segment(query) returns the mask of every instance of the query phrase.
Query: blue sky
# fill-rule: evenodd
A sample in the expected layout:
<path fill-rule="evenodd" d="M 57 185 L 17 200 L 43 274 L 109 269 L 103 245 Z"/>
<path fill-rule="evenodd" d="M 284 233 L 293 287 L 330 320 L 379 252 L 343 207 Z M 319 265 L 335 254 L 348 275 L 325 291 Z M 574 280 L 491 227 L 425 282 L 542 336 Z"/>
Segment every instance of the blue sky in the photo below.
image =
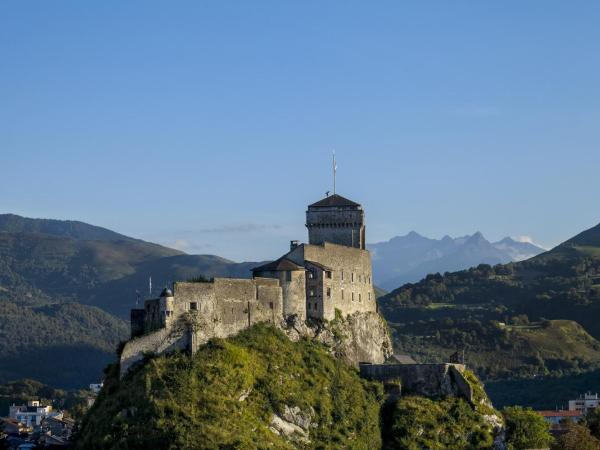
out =
<path fill-rule="evenodd" d="M 0 211 L 35 217 L 78 219 L 138 237 L 177 246 L 192 253 L 213 253 L 239 260 L 271 259 L 286 250 L 289 239 L 305 239 L 304 214 L 306 205 L 321 198 L 331 186 L 331 149 L 338 157 L 338 192 L 365 205 L 368 241 L 375 242 L 414 230 L 429 236 L 462 235 L 480 230 L 489 239 L 526 234 L 547 247 L 599 222 L 598 195 L 600 191 L 600 3 L 592 1 L 286 2 L 121 2 L 7 1 L 0 3 Z"/>

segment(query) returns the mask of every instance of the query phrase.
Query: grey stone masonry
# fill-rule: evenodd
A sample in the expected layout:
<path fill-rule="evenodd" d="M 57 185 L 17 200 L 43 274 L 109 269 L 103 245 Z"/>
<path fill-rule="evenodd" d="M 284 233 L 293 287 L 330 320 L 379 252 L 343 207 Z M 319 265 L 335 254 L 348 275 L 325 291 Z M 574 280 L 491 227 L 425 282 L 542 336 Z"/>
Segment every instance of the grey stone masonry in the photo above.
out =
<path fill-rule="evenodd" d="M 365 249 L 365 220 L 363 207 L 340 196 L 335 195 L 309 206 L 306 212 L 306 224 L 309 234 L 309 243 L 315 245 L 319 245 L 327 242 L 356 248 Z"/>

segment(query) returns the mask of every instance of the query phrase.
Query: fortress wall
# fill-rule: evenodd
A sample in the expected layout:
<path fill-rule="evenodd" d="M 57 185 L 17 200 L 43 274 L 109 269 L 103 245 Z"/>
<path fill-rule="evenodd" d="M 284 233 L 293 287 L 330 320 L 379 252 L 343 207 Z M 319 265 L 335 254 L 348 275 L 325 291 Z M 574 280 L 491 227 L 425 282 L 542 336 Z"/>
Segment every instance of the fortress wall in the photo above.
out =
<path fill-rule="evenodd" d="M 130 367 L 143 359 L 144 353 L 162 353 L 180 349 L 195 349 L 215 336 L 223 338 L 233 335 L 257 322 L 270 322 L 277 325 L 282 317 L 283 305 L 282 290 L 277 279 L 226 279 L 218 278 L 210 283 L 201 283 L 179 282 L 174 284 L 174 316 L 170 327 L 160 329 L 131 340 L 126 344 L 121 355 L 121 377 L 125 374 Z M 197 310 L 190 309 L 191 303 L 196 303 Z"/>
<path fill-rule="evenodd" d="M 332 321 L 335 309 L 339 309 L 345 315 L 351 314 L 355 312 L 363 312 L 376 311 L 376 305 L 372 282 L 371 260 L 369 251 L 333 244 L 326 242 L 323 246 L 307 245 L 302 246 L 304 250 L 303 258 L 307 260 L 317 262 L 332 269 L 332 279 L 324 279 L 323 288 L 326 292 L 327 287 L 331 287 L 332 295 L 330 299 L 323 297 L 324 307 L 324 318 Z M 333 302 L 328 306 L 327 301 Z M 351 280 L 354 272 L 354 281 Z M 351 297 L 354 292 L 354 301 Z"/>
<path fill-rule="evenodd" d="M 174 312 L 175 318 L 190 310 L 190 304 L 196 303 L 198 313 L 207 316 L 214 316 L 215 312 L 215 294 L 214 283 L 210 282 L 176 282 L 174 285 Z"/>
<path fill-rule="evenodd" d="M 158 354 L 171 351 L 178 349 L 182 350 L 186 348 L 188 344 L 188 340 L 186 335 L 183 330 L 171 329 L 162 329 L 131 340 L 126 343 L 120 357 L 120 376 L 123 377 L 132 366 L 143 360 L 145 353 L 153 353 Z"/>
<path fill-rule="evenodd" d="M 402 393 L 419 395 L 430 397 L 454 396 L 466 398 L 471 403 L 473 395 L 471 386 L 463 375 L 465 369 L 464 365 L 447 363 L 437 364 L 376 364 L 360 363 L 360 373 L 361 377 L 372 380 L 387 382 L 400 381 Z"/>

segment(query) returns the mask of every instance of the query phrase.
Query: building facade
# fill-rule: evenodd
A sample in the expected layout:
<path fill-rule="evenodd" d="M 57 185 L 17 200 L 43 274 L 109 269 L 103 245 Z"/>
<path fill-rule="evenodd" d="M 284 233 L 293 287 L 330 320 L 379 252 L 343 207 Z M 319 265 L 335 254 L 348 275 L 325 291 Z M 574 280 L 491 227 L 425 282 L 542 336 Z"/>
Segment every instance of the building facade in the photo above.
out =
<path fill-rule="evenodd" d="M 11 405 L 9 408 L 9 417 L 28 427 L 36 427 L 41 425 L 43 419 L 52 415 L 53 415 L 52 408 L 51 406 L 42 406 L 39 401 L 33 400 L 27 402 L 27 405 Z"/>
<path fill-rule="evenodd" d="M 593 394 L 588 392 L 582 395 L 577 399 L 573 400 L 569 400 L 569 411 L 579 411 L 585 415 L 591 410 L 596 409 L 600 403 L 600 399 L 597 393 Z"/>

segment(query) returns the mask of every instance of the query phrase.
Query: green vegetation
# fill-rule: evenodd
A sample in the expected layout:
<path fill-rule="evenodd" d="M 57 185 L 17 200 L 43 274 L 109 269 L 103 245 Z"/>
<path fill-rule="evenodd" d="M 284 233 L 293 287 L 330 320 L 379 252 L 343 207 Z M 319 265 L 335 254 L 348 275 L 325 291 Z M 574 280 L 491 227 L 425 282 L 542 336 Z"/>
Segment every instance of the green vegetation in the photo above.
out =
<path fill-rule="evenodd" d="M 126 338 L 128 334 L 127 326 L 123 321 L 94 307 L 70 303 L 31 307 L 0 301 L 0 378 L 0 382 L 4 383 L 27 376 L 56 387 L 69 388 L 81 387 L 100 381 L 103 367 L 115 359 L 115 353 L 119 340 Z"/>
<path fill-rule="evenodd" d="M 493 430 L 480 413 L 475 412 L 465 399 L 457 398 L 450 398 L 434 400 L 421 397 L 407 396 L 401 398 L 389 411 L 390 417 L 388 427 L 384 432 L 385 449 L 412 450 L 428 449 L 432 450 L 453 449 L 457 450 L 478 449 L 488 449 L 492 447 L 493 441 Z"/>
<path fill-rule="evenodd" d="M 529 408 L 515 407 L 507 407 L 501 411 L 505 419 L 506 433 L 505 431 L 506 440 L 509 450 L 521 450 L 528 449 L 547 448 L 553 439 L 550 433 L 550 426 L 543 417 Z"/>
<path fill-rule="evenodd" d="M 538 410 L 551 410 L 557 408 L 566 408 L 568 399 L 574 399 L 586 391 L 600 392 L 600 369 L 578 375 L 548 376 L 529 379 L 501 380 L 486 382 L 485 387 L 487 393 L 493 401 L 495 406 L 500 408 L 518 403 L 522 405 L 526 405 Z"/>
<path fill-rule="evenodd" d="M 587 428 L 589 428 L 592 435 L 600 440 L 600 408 L 596 408 L 591 410 L 587 415 L 585 419 Z"/>
<path fill-rule="evenodd" d="M 367 449 L 380 447 L 379 411 L 382 394 L 380 385 L 361 380 L 355 370 L 328 355 L 324 347 L 308 341 L 292 342 L 280 332 L 265 325 L 257 325 L 228 340 L 215 339 L 201 348 L 192 359 L 184 354 L 163 355 L 151 359 L 120 382 L 116 365 L 108 369 L 104 388 L 97 401 L 83 421 L 76 448 L 94 449 L 107 448 L 176 448 L 181 449 L 204 448 L 294 448 L 289 441 L 268 429 L 273 413 L 283 417 L 287 408 L 296 408 L 313 423 L 309 428 L 310 448 L 344 448 Z"/>
<path fill-rule="evenodd" d="M 136 290 L 144 291 L 148 283 L 148 276 L 152 274 L 156 294 L 166 284 L 175 279 L 186 279 L 204 272 L 207 276 L 224 275 L 248 276 L 251 263 L 237 264 L 219 257 L 185 255 L 178 251 L 118 234 L 111 231 L 79 222 L 36 219 L 28 219 L 13 215 L 0 215 L 0 351 L 0 383 L 25 377 L 34 378 L 51 385 L 66 388 L 74 388 L 98 381 L 102 374 L 102 368 L 112 360 L 117 343 L 128 336 L 128 325 L 129 309 L 135 305 Z"/>
<path fill-rule="evenodd" d="M 567 429 L 566 433 L 559 435 L 550 450 L 600 450 L 600 440 L 593 436 L 588 428 L 583 425 L 572 423 L 566 425 Z"/>
<path fill-rule="evenodd" d="M 396 349 L 401 352 L 409 353 L 419 361 L 429 362 L 448 357 L 452 352 L 464 349 L 468 364 L 485 380 L 496 380 L 512 378 L 529 378 L 543 376 L 559 376 L 572 375 L 595 369 L 600 367 L 600 343 L 590 335 L 576 322 L 563 320 L 546 320 L 525 325 L 506 325 L 494 320 L 483 321 L 473 318 L 447 318 L 423 320 L 399 324 L 391 323 Z M 508 319 L 514 323 L 523 323 L 528 318 L 521 316 Z"/>
<path fill-rule="evenodd" d="M 495 403 L 508 404 L 496 395 L 522 400 L 511 388 L 519 390 L 520 383 L 531 387 L 530 379 L 544 388 L 560 377 L 573 377 L 598 370 L 600 365 L 600 322 L 596 319 L 600 314 L 600 225 L 582 233 L 551 251 L 522 262 L 492 266 L 484 264 L 474 268 L 452 273 L 429 275 L 418 283 L 404 285 L 379 299 L 380 309 L 393 331 L 394 343 L 397 351 L 412 354 L 418 361 L 429 362 L 447 358 L 456 351 L 465 351 L 466 361 L 490 387 L 490 395 Z M 558 391 L 552 391 L 553 406 L 569 399 L 556 396 Z M 539 391 L 539 398 L 548 398 L 549 391 Z M 593 385 L 598 386 L 599 382 L 592 380 Z M 502 391 L 492 385 L 502 386 Z M 582 391 L 595 388 L 583 387 Z M 508 380 L 520 380 L 513 384 Z M 570 389 L 563 385 L 562 391 Z"/>
<path fill-rule="evenodd" d="M 181 353 L 150 357 L 119 382 L 117 364 L 107 368 L 104 388 L 83 421 L 74 448 L 89 449 L 141 449 L 145 448 L 210 449 L 306 448 L 311 449 L 457 449 L 491 449 L 493 438 L 492 424 L 486 420 L 485 414 L 499 414 L 490 406 L 480 383 L 472 373 L 466 375 L 474 391 L 474 406 L 462 398 L 431 399 L 413 396 L 402 397 L 398 402 L 384 403 L 383 385 L 361 379 L 356 370 L 330 355 L 323 345 L 309 340 L 291 341 L 280 331 L 265 324 L 258 324 L 229 339 L 214 339 L 200 348 L 194 357 Z M 286 437 L 271 431 L 274 416 L 299 425 L 298 417 L 302 418 L 302 431 Z M 289 410 L 295 410 L 295 419 L 289 416 Z"/>

